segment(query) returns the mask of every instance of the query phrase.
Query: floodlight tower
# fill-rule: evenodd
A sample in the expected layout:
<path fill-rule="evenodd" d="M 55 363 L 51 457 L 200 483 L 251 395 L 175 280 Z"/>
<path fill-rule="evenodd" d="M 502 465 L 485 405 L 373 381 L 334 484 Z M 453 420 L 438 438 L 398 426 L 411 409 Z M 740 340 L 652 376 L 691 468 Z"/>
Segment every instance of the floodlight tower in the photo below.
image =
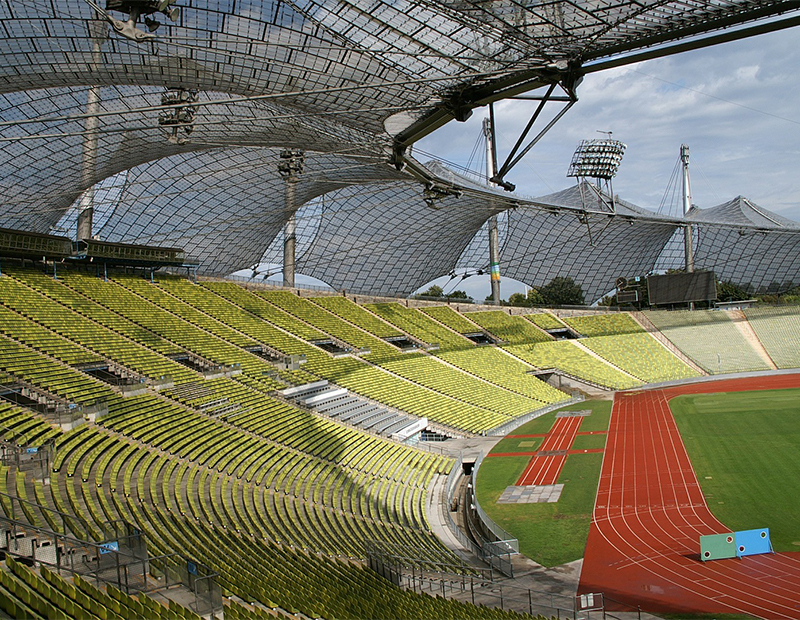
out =
<path fill-rule="evenodd" d="M 278 165 L 278 171 L 286 182 L 285 211 L 288 215 L 284 228 L 283 269 L 283 287 L 295 287 L 295 259 L 296 237 L 296 220 L 295 216 L 296 206 L 296 200 L 295 191 L 299 176 L 303 172 L 304 162 L 304 151 L 295 149 L 285 149 L 280 154 L 280 161 Z"/>
<path fill-rule="evenodd" d="M 680 148 L 680 157 L 682 165 L 682 194 L 683 212 L 685 218 L 689 213 L 692 208 L 690 179 L 689 174 L 689 146 L 683 143 Z M 691 225 L 687 223 L 684 228 L 685 242 L 684 241 L 685 255 L 685 270 L 688 274 L 694 272 L 693 249 L 692 231 Z"/>
<path fill-rule="evenodd" d="M 612 180 L 618 169 L 627 146 L 620 141 L 611 139 L 611 132 L 605 132 L 610 137 L 606 139 L 582 140 L 574 153 L 566 176 L 576 178 L 581 192 L 581 197 L 584 209 L 589 211 L 582 181 L 589 179 L 595 180 L 598 190 L 598 197 L 601 202 L 605 200 L 603 194 L 610 197 L 610 202 L 607 206 L 611 213 L 615 213 L 615 197 L 613 191 Z"/>
<path fill-rule="evenodd" d="M 490 280 L 491 286 L 492 300 L 494 304 L 500 305 L 500 265 L 499 242 L 498 224 L 496 215 L 492 215 L 488 220 L 489 238 Z M 494 153 L 495 155 L 492 121 L 490 118 L 484 118 L 483 123 L 483 130 L 485 138 L 486 150 L 486 169 L 487 181 L 490 186 L 494 187 L 495 183 L 491 181 L 497 175 Z"/>

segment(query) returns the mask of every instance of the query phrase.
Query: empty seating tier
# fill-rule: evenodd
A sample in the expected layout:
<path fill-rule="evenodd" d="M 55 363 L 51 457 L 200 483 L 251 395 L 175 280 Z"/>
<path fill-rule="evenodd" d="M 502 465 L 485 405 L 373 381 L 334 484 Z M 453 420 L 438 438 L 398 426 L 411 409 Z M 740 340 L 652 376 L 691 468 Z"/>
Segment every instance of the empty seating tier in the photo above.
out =
<path fill-rule="evenodd" d="M 326 339 L 326 335 L 318 330 L 298 320 L 272 304 L 266 303 L 258 294 L 254 294 L 233 283 L 217 282 L 205 282 L 202 286 L 210 290 L 240 306 L 246 310 L 300 338 L 309 341 L 317 341 Z M 182 290 L 186 291 L 186 281 L 174 283 L 182 285 Z"/>
<path fill-rule="evenodd" d="M 45 567 L 35 570 L 7 556 L 4 567 L 0 568 L 0 608 L 12 618 L 31 618 L 42 617 L 54 620 L 81 619 L 123 620 L 173 620 L 180 618 L 187 620 L 201 620 L 200 616 L 173 601 L 167 606 L 142 593 L 133 597 L 110 585 L 101 589 L 77 575 L 72 579 L 67 579 Z"/>
<path fill-rule="evenodd" d="M 606 314 L 595 314 L 582 316 L 564 317 L 562 320 L 578 333 L 586 337 L 604 336 L 613 335 L 624 335 L 632 333 L 644 333 L 643 328 L 626 313 L 610 313 Z"/>
<path fill-rule="evenodd" d="M 418 310 L 405 307 L 395 302 L 389 303 L 365 304 L 364 307 L 397 327 L 401 330 L 428 344 L 437 344 L 441 349 L 464 348 L 470 348 L 475 346 L 472 342 L 427 316 Z"/>
<path fill-rule="evenodd" d="M 800 308 L 796 306 L 781 307 L 765 308 L 758 307 L 744 310 L 745 316 L 772 360 L 778 368 L 800 368 Z"/>
<path fill-rule="evenodd" d="M 480 326 L 472 322 L 448 306 L 442 305 L 440 306 L 426 306 L 418 308 L 420 311 L 453 330 L 461 334 L 473 334 L 481 331 Z"/>
<path fill-rule="evenodd" d="M 147 347 L 165 355 L 181 353 L 182 348 L 151 333 L 144 333 L 141 327 L 118 314 L 110 312 L 104 308 L 65 286 L 59 281 L 37 270 L 13 268 L 4 269 L 5 273 L 12 276 L 9 285 L 16 280 L 23 283 L 66 307 L 91 320 L 135 341 L 145 340 Z M 4 300 L 13 294 L 27 295 L 26 291 L 18 287 L 9 291 L 3 291 Z M 39 300 L 37 296 L 31 299 Z"/>
<path fill-rule="evenodd" d="M 583 380 L 611 389 L 627 389 L 641 385 L 640 381 L 582 349 L 571 340 L 560 340 L 527 345 L 509 345 L 506 349 L 515 356 L 539 368 L 556 368 L 568 374 Z"/>
<path fill-rule="evenodd" d="M 197 375 L 184 366 L 160 354 L 172 354 L 185 353 L 183 349 L 152 332 L 105 308 L 43 274 L 30 271 L 15 273 L 47 294 L 43 294 L 11 278 L 1 277 L 0 299 L 4 305 L 8 306 L 38 323 L 75 342 L 142 375 L 155 379 L 170 377 L 177 383 L 193 381 Z"/>
<path fill-rule="evenodd" d="M 727 312 L 711 310 L 690 311 L 650 311 L 645 314 L 652 324 L 680 350 L 704 370 L 712 374 L 719 373 L 740 372 L 770 369 L 745 338 Z"/>
<path fill-rule="evenodd" d="M 90 364 L 104 361 L 102 357 L 60 336 L 52 331 L 17 313 L 4 306 L 0 306 L 0 331 L 9 337 L 23 343 L 36 350 L 52 356 L 70 365 Z"/>
<path fill-rule="evenodd" d="M 511 344 L 524 344 L 549 341 L 551 336 L 520 316 L 513 316 L 498 310 L 493 311 L 471 312 L 466 314 L 467 318 L 479 324 L 494 335 Z"/>
<path fill-rule="evenodd" d="M 350 345 L 355 349 L 368 349 L 371 353 L 369 359 L 373 360 L 388 359 L 400 355 L 399 350 L 373 335 L 359 328 L 311 301 L 285 291 L 259 293 L 261 297 L 308 324 L 312 325 L 327 334 Z M 381 322 L 377 318 L 374 322 Z"/>
<path fill-rule="evenodd" d="M 51 425 L 41 418 L 25 408 L 16 406 L 0 400 L 0 434 L 5 441 L 14 443 L 21 447 L 40 447 L 45 443 L 61 435 L 61 430 Z"/>
<path fill-rule="evenodd" d="M 697 372 L 676 357 L 650 335 L 633 319 L 627 314 L 604 314 L 565 318 L 565 322 L 576 331 L 588 337 L 581 340 L 581 344 L 587 347 L 613 365 L 647 383 L 652 383 L 682 379 L 698 376 Z"/>
<path fill-rule="evenodd" d="M 333 358 L 323 351 L 286 333 L 292 325 L 295 332 L 301 331 L 298 327 L 307 324 L 262 298 L 249 292 L 234 284 L 210 282 L 205 286 L 197 286 L 171 278 L 159 282 L 162 286 L 170 287 L 172 292 L 197 308 L 206 308 L 225 323 L 286 354 L 297 354 L 306 356 L 305 370 L 373 400 L 430 420 L 472 432 L 479 432 L 490 429 L 511 419 L 509 414 L 492 411 L 438 392 L 423 385 L 388 373 L 380 368 L 351 357 Z M 275 316 L 279 317 L 278 321 L 286 330 L 268 322 Z M 455 338 L 474 348 L 471 342 L 451 332 Z M 316 331 L 318 339 L 329 338 L 324 332 Z M 340 320 L 331 313 L 329 321 Z M 420 315 L 426 322 L 435 323 L 427 317 Z M 306 299 L 299 302 L 310 304 Z M 368 334 L 359 332 L 368 339 Z"/>
<path fill-rule="evenodd" d="M 566 324 L 552 314 L 548 312 L 536 312 L 522 315 L 525 319 L 530 321 L 542 329 L 547 330 L 565 329 Z"/>
<path fill-rule="evenodd" d="M 271 411 L 263 410 L 236 420 L 234 425 L 224 424 L 158 398 L 147 396 L 116 402 L 102 424 L 114 433 L 83 427 L 71 433 L 59 444 L 52 488 L 65 488 L 72 510 L 81 513 L 96 528 L 103 520 L 120 518 L 113 493 L 124 488 L 128 514 L 142 516 L 144 507 L 159 508 L 229 531 L 244 532 L 317 552 L 360 557 L 363 539 L 377 540 L 399 552 L 406 546 L 424 547 L 430 559 L 453 559 L 427 530 L 424 515 L 424 494 L 432 476 L 447 470 L 447 460 L 374 438 L 274 402 Z M 151 531 L 159 532 L 159 522 L 150 520 Z M 137 458 L 136 453 L 147 453 L 147 458 Z M 80 484 L 93 479 L 97 485 Z"/>
<path fill-rule="evenodd" d="M 529 374 L 531 367 L 523 363 L 499 349 L 492 347 L 480 347 L 473 350 L 460 350 L 440 351 L 436 352 L 437 357 L 485 380 L 532 399 L 539 401 L 543 404 L 551 404 L 562 401 L 568 398 L 565 394 Z"/>
<path fill-rule="evenodd" d="M 404 335 L 393 326 L 381 320 L 355 303 L 341 296 L 310 297 L 311 301 L 355 325 L 381 338 L 390 338 Z"/>
<path fill-rule="evenodd" d="M 83 373 L 49 358 L 30 348 L 0 335 L 0 369 L 65 400 L 80 405 L 89 405 L 105 401 L 116 395 L 109 386 Z"/>

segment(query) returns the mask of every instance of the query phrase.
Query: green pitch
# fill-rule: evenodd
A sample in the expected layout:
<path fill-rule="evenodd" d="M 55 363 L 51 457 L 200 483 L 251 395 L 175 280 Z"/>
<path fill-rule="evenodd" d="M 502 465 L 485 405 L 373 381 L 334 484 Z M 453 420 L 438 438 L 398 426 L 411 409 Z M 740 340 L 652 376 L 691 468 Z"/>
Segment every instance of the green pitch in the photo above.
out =
<path fill-rule="evenodd" d="M 476 485 L 478 501 L 491 518 L 519 540 L 521 553 L 546 566 L 554 566 L 579 559 L 583 556 L 597 489 L 603 453 L 569 455 L 558 481 L 565 485 L 559 502 L 551 504 L 527 504 L 511 505 L 497 504 L 496 501 L 507 486 L 514 485 L 530 460 L 530 456 L 514 456 L 485 458 L 479 470 Z M 592 414 L 582 420 L 580 431 L 607 431 L 612 401 L 585 401 L 563 409 L 592 410 Z M 541 444 L 542 438 L 526 438 L 506 437 L 495 446 L 491 453 L 533 452 Z M 514 435 L 548 433 L 555 419 L 555 411 L 529 422 L 514 431 Z M 604 448 L 605 435 L 577 436 L 573 446 L 576 450 Z"/>
<path fill-rule="evenodd" d="M 800 551 L 800 457 L 800 389 L 680 396 L 669 402 L 708 505 L 717 518 L 733 531 L 768 527 L 775 551 Z M 602 453 L 569 456 L 559 479 L 566 486 L 557 504 L 499 505 L 495 502 L 506 487 L 515 483 L 529 461 L 529 457 L 494 457 L 485 459 L 478 474 L 476 492 L 482 507 L 499 524 L 518 538 L 521 552 L 541 564 L 551 567 L 583 557 L 602 461 Z M 592 409 L 592 415 L 583 420 L 580 431 L 608 429 L 611 401 L 586 401 L 564 409 Z M 532 452 L 541 444 L 542 438 L 507 438 L 500 441 L 491 452 Z M 547 433 L 555 420 L 555 412 L 527 423 L 515 431 L 514 435 Z M 603 448 L 605 435 L 575 437 L 574 449 Z"/>
<path fill-rule="evenodd" d="M 722 523 L 733 530 L 742 530 L 768 526 L 775 551 L 800 551 L 800 460 L 797 455 L 800 444 L 800 389 L 681 396 L 671 400 L 670 405 L 709 508 Z"/>

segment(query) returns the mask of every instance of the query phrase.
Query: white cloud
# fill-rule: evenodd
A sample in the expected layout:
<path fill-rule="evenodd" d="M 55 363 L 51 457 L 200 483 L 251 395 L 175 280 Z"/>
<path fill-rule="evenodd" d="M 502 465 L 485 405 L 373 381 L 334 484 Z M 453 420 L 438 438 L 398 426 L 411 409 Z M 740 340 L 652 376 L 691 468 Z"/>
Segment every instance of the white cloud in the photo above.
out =
<path fill-rule="evenodd" d="M 741 194 L 765 208 L 800 221 L 800 148 L 800 114 L 796 105 L 800 92 L 800 50 L 796 44 L 797 29 L 789 30 L 588 75 L 578 90 L 580 100 L 508 177 L 523 195 L 536 196 L 566 187 L 575 181 L 565 176 L 571 155 L 579 140 L 597 137 L 596 130 L 610 130 L 629 147 L 613 188 L 624 198 L 647 208 L 658 208 L 683 142 L 690 145 L 694 203 L 707 208 Z M 418 147 L 464 166 L 480 133 L 482 114 L 478 111 L 467 124 L 451 123 L 423 141 Z M 512 146 L 533 109 L 534 103 L 514 101 L 497 105 L 500 148 Z"/>

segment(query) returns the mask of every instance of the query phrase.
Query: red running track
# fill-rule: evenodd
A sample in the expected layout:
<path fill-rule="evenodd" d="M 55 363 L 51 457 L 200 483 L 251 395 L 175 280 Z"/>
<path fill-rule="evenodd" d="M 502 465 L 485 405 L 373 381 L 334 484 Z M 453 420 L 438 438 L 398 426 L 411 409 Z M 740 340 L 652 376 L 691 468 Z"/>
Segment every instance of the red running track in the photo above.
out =
<path fill-rule="evenodd" d="M 530 462 L 516 483 L 516 486 L 541 485 L 551 485 L 555 484 L 567 457 L 566 451 L 571 447 L 583 419 L 581 416 L 558 417 L 537 452 L 564 451 L 562 455 L 535 455 Z"/>
<path fill-rule="evenodd" d="M 743 613 L 764 618 L 800 618 L 800 553 L 779 553 L 705 562 L 699 559 L 699 535 L 731 531 L 714 518 L 707 506 L 668 405 L 668 399 L 681 394 L 741 391 L 800 387 L 800 373 L 711 382 L 647 391 L 619 393 L 615 397 L 596 503 L 581 575 L 579 593 L 602 592 L 606 595 L 606 608 L 623 610 L 638 607 L 656 613 Z"/>

